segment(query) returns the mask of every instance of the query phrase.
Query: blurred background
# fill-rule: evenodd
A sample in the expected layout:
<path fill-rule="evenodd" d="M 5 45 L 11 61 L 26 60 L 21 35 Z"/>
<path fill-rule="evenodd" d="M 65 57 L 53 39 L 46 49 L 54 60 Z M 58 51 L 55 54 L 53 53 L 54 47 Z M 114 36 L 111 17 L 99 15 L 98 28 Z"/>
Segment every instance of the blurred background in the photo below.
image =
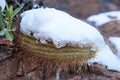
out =
<path fill-rule="evenodd" d="M 73 16 L 80 19 L 86 19 L 88 16 L 96 14 L 103 12 L 111 11 L 115 11 L 120 9 L 120 0 L 44 0 L 44 6 L 51 7 L 53 7 L 57 9 L 63 10 L 67 12 Z"/>

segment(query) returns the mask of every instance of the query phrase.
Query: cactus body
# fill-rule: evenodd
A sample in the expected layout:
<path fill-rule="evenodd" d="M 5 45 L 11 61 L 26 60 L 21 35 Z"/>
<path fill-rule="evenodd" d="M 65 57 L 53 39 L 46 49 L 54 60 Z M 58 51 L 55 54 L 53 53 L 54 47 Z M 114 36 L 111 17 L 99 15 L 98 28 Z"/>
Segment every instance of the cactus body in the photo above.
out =
<path fill-rule="evenodd" d="M 70 46 L 66 46 L 62 48 L 56 48 L 53 44 L 52 42 L 49 42 L 45 45 L 46 44 L 36 43 L 36 40 L 32 37 L 30 37 L 23 35 L 21 32 L 18 37 L 18 44 L 21 50 L 25 55 L 30 56 L 36 58 L 36 59 L 41 66 L 43 66 L 45 63 L 47 67 L 47 71 L 50 72 L 53 70 L 56 71 L 56 70 L 59 65 L 62 69 L 63 70 L 67 71 L 67 72 L 71 71 L 77 73 L 81 72 L 83 68 L 81 67 L 87 64 L 88 60 L 90 60 L 90 59 L 95 57 L 97 50 L 92 50 L 93 46 L 92 45 L 94 44 L 88 44 L 84 45 L 81 47 L 75 46 L 77 47 Z M 50 67 L 51 66 L 53 67 Z"/>

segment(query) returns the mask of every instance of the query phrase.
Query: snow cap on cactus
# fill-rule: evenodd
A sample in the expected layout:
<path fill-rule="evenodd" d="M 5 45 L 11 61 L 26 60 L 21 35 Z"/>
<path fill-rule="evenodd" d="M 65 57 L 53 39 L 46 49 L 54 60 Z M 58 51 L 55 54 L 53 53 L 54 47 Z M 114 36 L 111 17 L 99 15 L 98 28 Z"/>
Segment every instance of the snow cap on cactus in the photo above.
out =
<path fill-rule="evenodd" d="M 26 50 L 28 46 L 28 50 L 30 48 L 32 49 L 28 51 L 30 52 L 33 51 L 36 53 L 42 54 L 40 59 L 42 59 L 43 58 L 45 60 L 41 60 L 41 62 L 44 61 L 48 60 L 48 62 L 52 61 L 60 63 L 58 61 L 58 60 L 61 61 L 61 64 L 65 64 L 65 60 L 60 60 L 64 58 L 60 57 L 59 56 L 59 55 L 65 57 L 65 59 L 69 61 L 68 63 L 72 65 L 72 62 L 77 64 L 89 60 L 89 63 L 93 63 L 96 62 L 103 65 L 107 66 L 107 68 L 111 70 L 115 70 L 120 71 L 120 62 L 119 64 L 120 59 L 115 55 L 112 52 L 108 46 L 105 42 L 102 36 L 99 31 L 92 26 L 84 22 L 73 17 L 65 12 L 51 8 L 40 8 L 38 9 L 34 9 L 26 11 L 21 14 L 22 19 L 20 25 L 20 31 L 25 35 L 23 38 L 24 42 L 22 42 L 22 40 L 20 40 L 23 45 L 24 43 Z M 32 33 L 32 37 L 33 37 L 40 42 L 39 44 L 41 45 L 43 49 L 42 51 L 45 51 L 46 49 L 50 49 L 46 51 L 49 51 L 53 52 L 55 53 L 44 52 L 36 51 L 39 50 L 40 46 L 35 47 L 34 40 L 30 39 Z M 67 48 L 65 48 L 66 46 L 72 46 L 71 50 L 74 52 L 73 50 L 77 51 L 79 51 L 75 53 L 71 53 L 70 50 L 67 54 L 65 50 L 69 50 L 69 47 Z M 90 51 L 94 52 L 91 54 L 95 56 L 90 57 L 89 59 L 85 60 L 84 59 L 86 59 L 86 56 L 88 57 L 91 53 Z M 52 47 L 48 40 L 52 41 L 52 42 L 56 48 Z M 92 46 L 90 45 L 90 47 L 87 46 L 87 49 L 85 49 L 86 45 L 87 44 L 93 44 Z M 48 44 L 48 46 L 44 46 L 43 44 Z M 96 53 L 96 48 L 99 49 Z M 32 45 L 30 46 L 29 47 L 29 42 Z M 74 47 L 77 46 L 76 50 L 73 47 Z M 60 53 L 63 51 L 65 51 L 65 53 Z M 22 38 L 22 34 L 20 37 L 20 39 Z M 86 54 L 85 57 L 85 58 L 84 58 L 84 54 Z M 48 55 L 44 58 L 43 57 L 46 55 Z M 71 57 L 71 55 L 73 55 L 72 58 L 72 60 Z M 82 47 L 82 45 L 85 45 L 85 46 Z M 20 43 L 21 47 L 24 47 L 21 45 Z M 56 51 L 60 51 L 59 53 Z M 27 36 L 30 38 L 25 37 Z M 70 63 L 70 58 L 71 60 L 71 62 Z M 34 46 L 34 47 L 32 46 L 33 44 Z M 34 49 L 36 50 L 31 50 Z M 46 58 L 47 56 L 47 59 L 45 59 Z M 28 43 L 25 43 L 26 42 Z M 52 57 L 49 57 L 50 56 Z M 113 61 L 110 61 L 111 60 Z M 51 63 L 52 65 L 52 62 Z"/>
<path fill-rule="evenodd" d="M 54 9 L 55 8 L 40 8 L 38 9 L 34 9 L 26 11 L 25 12 L 21 14 L 22 19 L 20 25 L 21 25 L 20 29 L 23 34 L 31 36 L 30 35 L 30 33 L 33 33 L 34 38 L 39 39 L 41 43 L 45 44 L 47 43 L 46 41 L 47 39 L 51 39 L 56 47 L 59 48 L 60 48 L 66 45 L 66 44 L 70 44 L 74 46 L 74 45 L 78 44 L 79 47 L 81 44 L 94 43 L 98 46 L 96 47 L 101 47 L 105 46 L 105 44 L 104 40 L 102 36 L 99 32 L 98 30 L 97 30 L 92 26 L 82 21 L 77 19 L 62 11 Z M 104 44 L 101 44 L 102 43 Z"/>

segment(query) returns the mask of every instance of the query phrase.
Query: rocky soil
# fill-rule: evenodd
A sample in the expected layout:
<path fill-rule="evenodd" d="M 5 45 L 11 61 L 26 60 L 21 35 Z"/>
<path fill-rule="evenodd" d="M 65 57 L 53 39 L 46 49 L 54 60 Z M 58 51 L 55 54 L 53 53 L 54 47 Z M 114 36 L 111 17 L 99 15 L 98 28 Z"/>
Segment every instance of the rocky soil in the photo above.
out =
<path fill-rule="evenodd" d="M 32 58 L 25 56 L 24 53 L 19 53 L 18 48 L 14 47 L 17 46 L 11 42 L 10 42 L 4 38 L 3 37 L 0 41 L 0 80 L 41 80 L 41 77 L 42 73 L 39 69 L 40 66 L 36 66 L 36 61 Z M 94 64 L 88 67 L 88 71 L 84 72 L 84 73 L 79 75 L 71 74 L 67 74 L 67 76 L 62 75 L 61 77 L 62 79 L 60 80 L 120 80 L 120 72 L 112 71 L 107 70 L 106 67 L 98 64 Z M 50 77 L 48 78 L 46 79 L 48 80 L 55 80 L 55 77 Z M 42 79 L 45 80 L 45 79 L 46 78 Z"/>

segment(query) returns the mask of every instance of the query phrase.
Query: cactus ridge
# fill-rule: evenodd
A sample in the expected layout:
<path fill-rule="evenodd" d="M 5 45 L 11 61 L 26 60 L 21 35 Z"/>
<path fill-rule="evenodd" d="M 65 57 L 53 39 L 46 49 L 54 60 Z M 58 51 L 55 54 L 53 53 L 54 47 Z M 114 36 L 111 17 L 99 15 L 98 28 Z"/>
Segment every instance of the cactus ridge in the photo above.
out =
<path fill-rule="evenodd" d="M 84 66 L 82 65 L 87 64 L 88 60 L 90 60 L 90 59 L 95 57 L 97 50 L 92 51 L 92 47 L 93 43 L 92 45 L 90 44 L 83 45 L 82 47 L 78 47 L 66 46 L 62 48 L 59 48 L 59 49 L 54 46 L 52 42 L 48 42 L 45 46 L 45 44 L 41 44 L 41 43 L 36 44 L 36 40 L 32 37 L 29 37 L 24 35 L 20 33 L 18 37 L 18 44 L 22 52 L 27 56 L 29 55 L 30 56 L 35 58 L 39 61 L 40 65 L 44 65 L 44 62 L 45 64 L 46 62 L 49 69 L 51 65 L 52 66 L 55 66 L 50 68 L 57 68 L 59 64 L 62 68 L 63 69 L 69 71 L 69 69 L 76 72 L 77 73 L 83 69 L 83 68 L 79 66 Z"/>

